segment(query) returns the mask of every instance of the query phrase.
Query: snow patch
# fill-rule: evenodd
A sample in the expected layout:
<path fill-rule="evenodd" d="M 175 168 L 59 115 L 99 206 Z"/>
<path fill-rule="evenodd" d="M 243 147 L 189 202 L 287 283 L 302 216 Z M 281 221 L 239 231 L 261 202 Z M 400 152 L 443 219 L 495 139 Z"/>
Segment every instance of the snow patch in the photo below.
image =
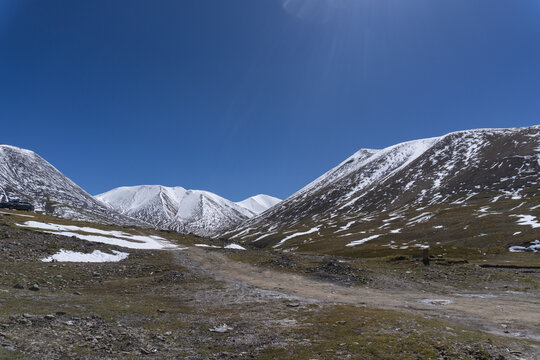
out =
<path fill-rule="evenodd" d="M 364 243 L 377 238 L 381 236 L 382 235 L 372 235 L 372 236 L 362 239 L 354 241 L 351 242 L 346 245 L 348 247 L 352 247 L 358 245 L 364 244 Z"/>
<path fill-rule="evenodd" d="M 296 237 L 313 233 L 317 232 L 320 230 L 320 226 L 317 226 L 305 232 L 299 232 L 288 236 L 283 239 L 277 244 L 272 247 L 275 248 L 276 248 L 280 246 L 288 240 L 289 240 Z"/>
<path fill-rule="evenodd" d="M 532 227 L 533 228 L 539 228 L 540 226 L 540 222 L 536 221 L 536 216 L 528 215 L 509 215 L 512 216 L 521 218 L 517 221 L 518 225 L 526 226 L 528 225 Z"/>
<path fill-rule="evenodd" d="M 221 247 L 213 245 L 203 244 L 195 244 L 193 245 L 197 247 L 210 248 L 221 248 Z"/>
<path fill-rule="evenodd" d="M 113 254 L 106 253 L 96 250 L 91 253 L 84 253 L 66 250 L 61 250 L 57 253 L 41 260 L 43 262 L 51 262 L 55 261 L 60 262 L 86 262 L 93 263 L 114 262 L 118 262 L 125 259 L 130 255 L 128 253 L 112 250 Z"/>
<path fill-rule="evenodd" d="M 530 252 L 539 253 L 540 251 L 540 240 L 536 240 L 531 242 L 528 246 L 513 246 L 509 248 L 510 253 L 511 252 Z"/>
<path fill-rule="evenodd" d="M 237 244 L 233 244 L 235 243 L 227 245 L 223 248 L 227 249 L 240 250 L 246 250 L 245 248 Z"/>
<path fill-rule="evenodd" d="M 109 231 L 87 227 L 82 227 L 71 225 L 64 225 L 48 223 L 44 223 L 35 221 L 28 221 L 23 224 L 15 224 L 21 227 L 37 229 L 44 232 L 70 237 L 75 237 L 79 239 L 94 242 L 101 243 L 134 249 L 145 249 L 149 250 L 170 249 L 178 249 L 178 246 L 174 245 L 163 238 L 158 236 L 150 236 L 134 235 L 118 231 Z M 78 232 L 83 232 L 88 234 L 82 234 Z"/>
<path fill-rule="evenodd" d="M 351 221 L 349 222 L 345 225 L 339 228 L 340 229 L 336 231 L 336 233 L 348 230 L 349 229 L 351 225 L 352 225 L 357 221 Z"/>

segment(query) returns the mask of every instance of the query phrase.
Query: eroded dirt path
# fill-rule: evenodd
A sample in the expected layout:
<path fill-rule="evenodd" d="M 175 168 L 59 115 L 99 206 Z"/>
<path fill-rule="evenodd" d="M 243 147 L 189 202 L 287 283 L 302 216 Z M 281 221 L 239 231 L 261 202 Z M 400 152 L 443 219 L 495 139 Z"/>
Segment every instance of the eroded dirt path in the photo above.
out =
<path fill-rule="evenodd" d="M 264 290 L 276 291 L 299 298 L 331 303 L 360 304 L 381 309 L 402 311 L 445 320 L 473 329 L 504 336 L 540 341 L 540 296 L 536 293 L 505 293 L 501 292 L 485 294 L 443 295 L 429 292 L 407 291 L 387 289 L 382 290 L 363 287 L 350 287 L 314 280 L 301 275 L 270 270 L 235 261 L 218 252 L 194 248 L 190 248 L 183 253 L 202 268 L 218 277 L 248 284 Z M 430 300 L 444 300 L 449 302 L 432 301 Z"/>

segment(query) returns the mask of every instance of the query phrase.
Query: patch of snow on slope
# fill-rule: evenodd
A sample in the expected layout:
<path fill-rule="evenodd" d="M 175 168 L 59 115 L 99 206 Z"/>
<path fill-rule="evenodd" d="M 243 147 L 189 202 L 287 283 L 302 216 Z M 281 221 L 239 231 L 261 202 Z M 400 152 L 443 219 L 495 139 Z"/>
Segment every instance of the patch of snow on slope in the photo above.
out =
<path fill-rule="evenodd" d="M 286 237 L 283 239 L 277 244 L 273 246 L 275 248 L 280 246 L 288 240 L 289 240 L 296 237 L 313 233 L 318 232 L 320 229 L 320 225 L 309 230 L 308 231 L 295 233 Z"/>
<path fill-rule="evenodd" d="M 251 242 L 256 242 L 271 235 L 272 235 L 276 234 L 272 232 L 273 233 L 268 233 L 260 236 Z"/>
<path fill-rule="evenodd" d="M 535 240 L 530 243 L 529 246 L 513 246 L 509 248 L 510 253 L 511 252 L 526 252 L 531 251 L 535 253 L 536 253 L 540 252 L 540 240 Z"/>
<path fill-rule="evenodd" d="M 165 239 L 158 236 L 150 236 L 134 235 L 118 231 L 108 231 L 87 227 L 81 227 L 70 225 L 64 225 L 38 222 L 36 221 L 28 221 L 23 224 L 16 224 L 17 226 L 35 229 L 45 232 L 70 237 L 75 237 L 79 239 L 94 242 L 101 243 L 134 249 L 177 249 L 178 247 L 170 243 Z M 91 233 L 89 234 L 82 234 L 78 232 Z"/>
<path fill-rule="evenodd" d="M 409 226 L 420 223 L 425 222 L 432 218 L 434 215 L 429 212 L 425 212 L 412 218 L 409 221 L 406 225 Z"/>
<path fill-rule="evenodd" d="M 210 248 L 222 248 L 219 246 L 204 244 L 195 244 L 193 245 L 197 247 Z"/>
<path fill-rule="evenodd" d="M 372 236 L 362 239 L 351 242 L 345 246 L 350 247 L 360 245 L 371 240 L 373 240 L 381 236 L 382 235 L 372 235 Z"/>
<path fill-rule="evenodd" d="M 233 244 L 235 243 L 227 245 L 223 248 L 227 249 L 240 250 L 246 250 L 245 248 L 237 244 Z"/>
<path fill-rule="evenodd" d="M 61 249 L 58 253 L 43 259 L 40 261 L 47 262 L 57 261 L 60 262 L 89 262 L 93 263 L 112 262 L 118 262 L 125 259 L 130 255 L 128 253 L 112 250 L 113 254 L 106 253 L 96 250 L 91 253 L 84 253 L 66 250 Z"/>
<path fill-rule="evenodd" d="M 336 233 L 348 230 L 349 229 L 351 225 L 352 225 L 357 221 L 351 221 L 349 222 L 345 225 L 339 228 L 340 229 L 336 231 Z"/>
<path fill-rule="evenodd" d="M 246 228 L 246 229 L 233 236 L 230 237 L 231 239 L 244 236 L 248 234 L 251 230 L 255 230 L 252 228 Z"/>
<path fill-rule="evenodd" d="M 518 225 L 522 225 L 525 226 L 529 225 L 533 228 L 539 228 L 540 226 L 540 222 L 536 221 L 536 216 L 528 215 L 510 215 L 512 216 L 521 218 L 518 221 Z"/>

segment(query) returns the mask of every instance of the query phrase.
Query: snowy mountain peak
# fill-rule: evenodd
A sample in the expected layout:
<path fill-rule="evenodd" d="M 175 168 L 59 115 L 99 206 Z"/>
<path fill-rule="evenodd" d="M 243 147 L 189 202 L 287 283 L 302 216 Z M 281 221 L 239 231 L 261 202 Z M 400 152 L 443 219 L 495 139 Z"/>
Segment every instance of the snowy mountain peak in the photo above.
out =
<path fill-rule="evenodd" d="M 238 205 L 242 207 L 247 209 L 257 215 L 262 213 L 280 202 L 282 200 L 268 195 L 260 194 L 236 203 Z"/>
<path fill-rule="evenodd" d="M 96 196 L 97 199 L 123 214 L 145 221 L 159 228 L 172 230 L 204 236 L 210 236 L 232 226 L 237 225 L 263 211 L 279 200 L 265 195 L 261 195 L 245 200 L 245 202 L 235 203 L 208 191 L 196 190 L 187 190 L 182 187 L 169 187 L 158 185 L 140 185 L 142 186 L 120 187 Z"/>

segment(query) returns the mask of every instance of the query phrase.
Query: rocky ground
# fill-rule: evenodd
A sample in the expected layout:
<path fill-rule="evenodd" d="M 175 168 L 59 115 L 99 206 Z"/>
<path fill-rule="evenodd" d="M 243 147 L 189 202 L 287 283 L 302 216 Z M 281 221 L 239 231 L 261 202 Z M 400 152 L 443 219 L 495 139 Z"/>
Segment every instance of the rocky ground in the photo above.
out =
<path fill-rule="evenodd" d="M 480 268 L 475 263 L 461 262 L 424 266 L 410 256 L 400 259 L 357 260 L 326 256 L 284 254 L 257 250 L 240 251 L 196 248 L 192 244 L 205 240 L 164 232 L 160 235 L 186 246 L 186 250 L 133 250 L 19 228 L 15 224 L 22 219 L 15 213 L 0 215 L 0 359 L 112 359 L 117 358 L 206 359 L 534 359 L 538 357 L 538 341 L 533 324 L 538 325 L 538 297 L 539 273 L 535 270 Z M 60 249 L 84 252 L 118 250 L 131 253 L 129 258 L 117 263 L 44 263 L 39 260 L 55 253 Z M 497 297 L 476 298 L 457 296 L 458 291 L 467 294 L 493 294 Z M 453 304 L 436 303 L 435 294 L 451 300 Z M 531 314 L 521 327 L 516 321 L 524 318 L 528 310 Z M 523 294 L 513 298 L 511 292 Z M 496 312 L 498 305 L 505 311 Z"/>

